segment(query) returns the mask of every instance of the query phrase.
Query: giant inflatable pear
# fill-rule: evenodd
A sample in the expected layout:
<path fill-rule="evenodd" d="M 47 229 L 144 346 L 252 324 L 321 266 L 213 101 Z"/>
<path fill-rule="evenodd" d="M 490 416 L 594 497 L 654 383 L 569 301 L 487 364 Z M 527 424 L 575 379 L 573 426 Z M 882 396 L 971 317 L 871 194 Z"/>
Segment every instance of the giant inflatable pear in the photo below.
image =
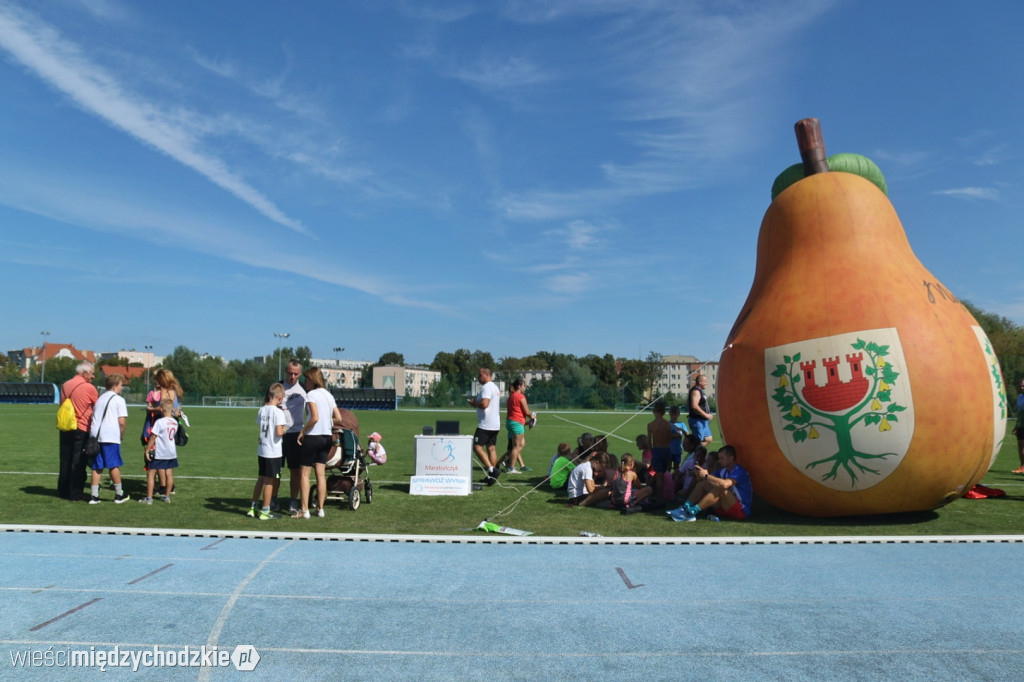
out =
<path fill-rule="evenodd" d="M 717 389 L 719 417 L 724 439 L 738 449 L 740 462 L 750 471 L 756 493 L 771 504 L 798 514 L 821 517 L 895 513 L 935 509 L 963 495 L 981 479 L 993 461 L 1005 432 L 1006 396 L 999 365 L 988 338 L 965 307 L 915 256 L 886 191 L 885 180 L 875 164 L 860 155 L 842 154 L 827 158 L 817 119 L 804 119 L 795 125 L 803 162 L 782 172 L 773 188 L 773 199 L 761 223 L 753 284 L 721 355 Z"/>

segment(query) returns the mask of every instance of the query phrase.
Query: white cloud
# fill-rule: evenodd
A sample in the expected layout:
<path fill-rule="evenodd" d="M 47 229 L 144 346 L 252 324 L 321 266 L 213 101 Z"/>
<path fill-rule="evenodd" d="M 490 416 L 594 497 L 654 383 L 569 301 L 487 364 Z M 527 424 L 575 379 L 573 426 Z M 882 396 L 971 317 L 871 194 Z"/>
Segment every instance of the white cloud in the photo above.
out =
<path fill-rule="evenodd" d="M 557 275 L 549 278 L 546 283 L 548 289 L 552 292 L 558 294 L 578 295 L 585 293 L 590 290 L 593 277 L 589 273 L 581 272 Z"/>
<path fill-rule="evenodd" d="M 191 49 L 190 52 L 195 63 L 204 69 L 220 77 L 230 79 L 234 79 L 239 77 L 239 68 L 235 63 L 225 58 L 220 57 L 214 58 L 207 57 L 201 54 L 196 49 Z"/>
<path fill-rule="evenodd" d="M 934 194 L 951 197 L 970 200 L 998 201 L 1000 197 L 998 190 L 992 188 L 970 187 L 963 187 L 935 191 Z"/>
<path fill-rule="evenodd" d="M 615 91 L 606 106 L 627 125 L 620 134 L 632 146 L 632 152 L 599 164 L 606 183 L 597 187 L 554 191 L 544 188 L 509 193 L 498 202 L 508 217 L 535 220 L 572 217 L 633 198 L 694 187 L 713 179 L 730 168 L 733 161 L 760 145 L 760 128 L 764 123 L 763 109 L 773 102 L 778 74 L 786 71 L 783 48 L 835 3 L 705 4 L 654 1 L 641 3 L 610 1 L 567 6 L 550 3 L 520 8 L 513 16 L 531 22 L 561 20 L 566 14 L 586 14 L 606 18 L 599 38 L 606 46 L 604 57 L 576 67 L 588 71 L 559 74 L 563 79 L 590 78 Z"/>
<path fill-rule="evenodd" d="M 973 161 L 974 165 L 983 166 L 995 165 L 1005 162 L 1007 157 L 1006 150 L 1006 145 L 998 145 L 982 151 Z"/>
<path fill-rule="evenodd" d="M 501 58 L 484 57 L 474 64 L 457 68 L 452 75 L 458 79 L 485 91 L 513 91 L 554 80 L 555 75 L 543 69 L 533 61 L 525 57 L 516 56 Z"/>
<path fill-rule="evenodd" d="M 168 116 L 163 105 L 145 100 L 126 91 L 116 77 L 85 57 L 77 45 L 62 38 L 56 30 L 28 14 L 6 6 L 0 6 L 0 47 L 49 85 L 67 96 L 81 108 L 199 173 L 218 186 L 232 194 L 272 221 L 302 234 L 311 234 L 302 223 L 288 216 L 269 199 L 229 169 L 222 160 L 204 150 L 187 126 L 179 125 L 174 116 Z M 178 108 L 177 117 L 192 118 L 195 114 Z"/>
<path fill-rule="evenodd" d="M 294 249 L 282 243 L 276 230 L 269 231 L 257 225 L 233 225 L 232 221 L 194 213 L 177 206 L 160 205 L 145 198 L 129 200 L 121 193 L 114 194 L 103 184 L 91 184 L 87 178 L 58 177 L 50 171 L 45 179 L 22 167 L 7 167 L 0 163 L 0 205 L 88 230 L 120 235 L 135 240 L 162 247 L 170 246 L 249 266 L 268 269 L 364 292 L 396 305 L 425 309 L 448 314 L 456 314 L 451 306 L 405 296 L 403 287 L 396 279 L 380 277 L 364 270 L 340 267 L 333 258 L 311 259 L 300 243 Z M 72 249 L 46 247 L 53 258 L 47 265 L 63 268 L 62 262 L 81 262 L 81 247 L 77 245 Z M 0 252 L 0 262 L 33 262 L 31 253 L 7 254 Z"/>

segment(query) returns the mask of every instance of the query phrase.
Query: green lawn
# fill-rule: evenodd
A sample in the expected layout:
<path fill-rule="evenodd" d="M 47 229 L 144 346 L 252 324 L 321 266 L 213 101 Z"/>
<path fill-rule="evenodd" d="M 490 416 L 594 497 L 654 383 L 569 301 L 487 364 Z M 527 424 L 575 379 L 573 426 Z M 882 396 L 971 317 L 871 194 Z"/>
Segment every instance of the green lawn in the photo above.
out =
<path fill-rule="evenodd" d="M 610 433 L 613 453 L 635 452 L 634 437 L 644 431 L 650 416 L 611 412 L 571 413 L 542 412 L 539 427 L 528 433 L 524 458 L 533 473 L 501 477 L 499 486 L 486 488 L 466 497 L 425 497 L 408 495 L 408 479 L 414 473 L 413 436 L 440 419 L 459 419 L 463 433 L 471 433 L 476 424 L 473 410 L 445 412 L 414 411 L 358 413 L 363 434 L 380 431 L 389 457 L 387 465 L 370 469 L 375 501 L 354 511 L 339 506 L 329 507 L 326 519 L 257 521 L 245 517 L 255 478 L 256 409 L 186 408 L 192 424 L 189 444 L 179 451 L 180 468 L 175 471 L 178 490 L 171 504 L 155 503 L 151 507 L 132 502 L 115 506 L 111 489 L 103 489 L 101 505 L 72 504 L 55 497 L 59 437 L 54 425 L 56 406 L 0 405 L 0 523 L 239 530 L 258 528 L 267 530 L 351 533 L 452 534 L 470 533 L 484 519 L 543 535 L 566 536 L 589 530 L 607 536 L 772 536 L 1018 534 L 1024 529 L 1024 478 L 1008 472 L 1017 465 L 1014 438 L 1008 438 L 984 484 L 1006 490 L 1007 499 L 971 501 L 962 499 L 933 512 L 875 517 L 824 520 L 796 517 L 757 500 L 752 519 L 742 523 L 671 523 L 663 513 L 624 516 L 609 510 L 566 508 L 563 497 L 541 485 L 551 455 L 560 441 L 574 443 L 580 432 Z M 131 407 L 130 411 L 124 471 L 126 490 L 135 498 L 144 495 L 145 481 L 138 435 L 144 417 L 142 407 Z"/>

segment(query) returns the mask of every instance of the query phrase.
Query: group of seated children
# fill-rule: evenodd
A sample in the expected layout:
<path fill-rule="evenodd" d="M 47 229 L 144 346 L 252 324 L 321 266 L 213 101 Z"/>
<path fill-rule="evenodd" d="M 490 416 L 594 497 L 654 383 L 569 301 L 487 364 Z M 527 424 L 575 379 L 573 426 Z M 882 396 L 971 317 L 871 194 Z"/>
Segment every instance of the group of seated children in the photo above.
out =
<path fill-rule="evenodd" d="M 569 506 L 598 506 L 616 509 L 625 514 L 662 508 L 669 504 L 682 502 L 681 506 L 666 513 L 674 521 L 693 521 L 704 512 L 711 521 L 721 518 L 740 520 L 749 517 L 752 497 L 752 487 L 748 473 L 736 462 L 736 450 L 728 445 L 716 452 L 708 452 L 695 436 L 688 433 L 681 438 L 681 449 L 685 458 L 677 467 L 666 467 L 661 473 L 654 470 L 649 438 L 644 435 L 636 437 L 639 459 L 628 453 L 618 457 L 608 452 L 607 439 L 583 433 L 574 451 L 568 443 L 560 444 L 549 468 L 549 483 L 554 490 L 567 489 Z"/>

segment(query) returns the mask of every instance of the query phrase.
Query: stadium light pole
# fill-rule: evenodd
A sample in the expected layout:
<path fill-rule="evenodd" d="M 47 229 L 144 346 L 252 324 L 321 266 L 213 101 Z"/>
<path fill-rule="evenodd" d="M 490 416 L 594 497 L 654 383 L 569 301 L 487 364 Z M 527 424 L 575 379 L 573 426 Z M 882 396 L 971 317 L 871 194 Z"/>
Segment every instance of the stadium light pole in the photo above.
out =
<path fill-rule="evenodd" d="M 146 362 L 146 387 L 147 391 L 149 390 L 150 370 L 152 362 Z M 151 345 L 145 345 L 144 347 L 147 352 L 152 352 L 153 346 Z"/>
<path fill-rule="evenodd" d="M 344 352 L 345 348 L 343 347 L 334 347 L 332 349 L 336 356 L 336 369 L 340 370 L 340 356 L 339 358 L 340 353 Z M 343 382 L 340 382 L 338 386 L 343 387 Z M 336 376 L 335 378 L 340 378 Z"/>
<path fill-rule="evenodd" d="M 278 360 L 278 378 L 281 379 L 281 361 L 280 346 L 277 350 Z M 278 333 L 276 332 L 273 334 L 275 338 L 279 338 L 286 339 L 290 337 L 290 333 L 285 332 L 283 333 Z"/>
<path fill-rule="evenodd" d="M 41 352 L 42 357 L 41 366 L 41 383 L 45 383 L 45 349 L 46 337 L 50 336 L 50 331 L 41 331 L 40 334 L 44 337 Z"/>

